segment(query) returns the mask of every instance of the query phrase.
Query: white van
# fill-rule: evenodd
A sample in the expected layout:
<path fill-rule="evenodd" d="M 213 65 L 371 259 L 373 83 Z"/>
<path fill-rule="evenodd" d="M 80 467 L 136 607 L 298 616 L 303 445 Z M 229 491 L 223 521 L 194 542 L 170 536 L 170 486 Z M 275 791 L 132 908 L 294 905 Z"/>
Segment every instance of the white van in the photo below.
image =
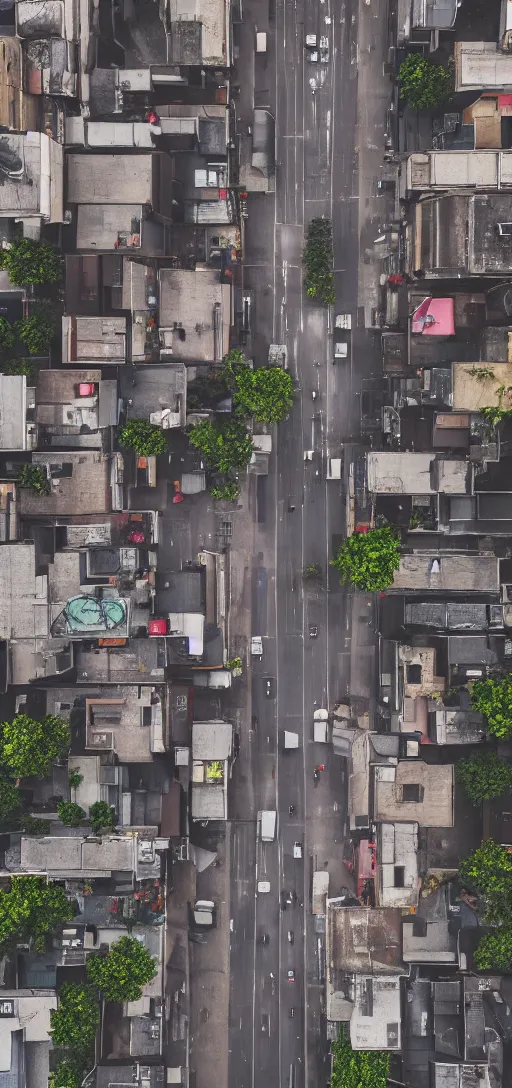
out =
<path fill-rule="evenodd" d="M 256 45 L 255 49 L 256 53 L 267 53 L 267 36 L 266 32 L 256 32 Z"/>

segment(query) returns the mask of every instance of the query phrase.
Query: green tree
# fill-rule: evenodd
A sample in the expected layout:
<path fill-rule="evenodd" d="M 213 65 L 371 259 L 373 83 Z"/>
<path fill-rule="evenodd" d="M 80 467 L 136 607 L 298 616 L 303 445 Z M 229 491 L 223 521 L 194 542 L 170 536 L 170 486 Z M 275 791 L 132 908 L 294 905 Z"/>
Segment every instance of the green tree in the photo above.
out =
<path fill-rule="evenodd" d="M 82 1061 L 70 1057 L 59 1062 L 54 1071 L 49 1074 L 48 1088 L 81 1088 L 82 1083 L 86 1074 L 93 1063 L 93 1056 L 87 1065 Z"/>
<path fill-rule="evenodd" d="M 52 246 L 44 241 L 38 241 L 26 238 L 21 238 L 12 242 L 8 249 L 0 250 L 0 268 L 6 270 L 13 285 L 22 286 L 29 284 L 41 284 L 47 282 L 59 282 L 62 278 L 62 263 L 61 259 Z"/>
<path fill-rule="evenodd" d="M 37 836 L 44 836 L 49 834 L 51 829 L 50 821 L 37 817 L 32 816 L 30 813 L 22 813 L 19 821 L 21 830 L 32 837 Z"/>
<path fill-rule="evenodd" d="M 59 717 L 48 715 L 38 721 L 24 714 L 19 714 L 10 722 L 3 722 L 1 726 L 0 749 L 3 762 L 13 776 L 18 777 L 37 776 L 43 778 L 49 771 L 54 761 L 58 759 L 69 746 L 70 740 L 69 724 Z"/>
<path fill-rule="evenodd" d="M 31 315 L 16 322 L 14 327 L 18 338 L 25 346 L 30 355 L 42 355 L 47 353 L 55 332 L 55 324 L 47 309 L 39 306 Z"/>
<path fill-rule="evenodd" d="M 156 967 L 153 959 L 147 949 L 136 939 L 126 936 L 113 943 L 106 955 L 99 953 L 89 956 L 87 963 L 87 973 L 89 978 L 102 992 L 107 1001 L 118 1002 L 139 999 L 144 985 L 150 982 L 156 973 Z"/>
<path fill-rule="evenodd" d="M 391 1059 L 389 1053 L 378 1051 L 353 1051 L 349 1040 L 341 1034 L 332 1046 L 332 1074 L 329 1088 L 386 1088 Z"/>
<path fill-rule="evenodd" d="M 41 877 L 31 876 L 13 876 L 9 890 L 0 889 L 0 947 L 3 949 L 13 941 L 27 940 L 32 939 L 36 951 L 44 951 L 47 935 L 55 930 L 59 925 L 73 917 L 74 911 L 73 903 L 67 898 L 64 888 Z"/>
<path fill-rule="evenodd" d="M 192 427 L 189 433 L 190 443 L 201 451 L 209 468 L 219 472 L 229 474 L 232 470 L 243 469 L 249 462 L 252 455 L 252 440 L 243 423 L 235 419 L 227 419 L 217 423 L 202 421 Z"/>
<path fill-rule="evenodd" d="M 70 789 L 75 789 L 79 787 L 83 780 L 84 776 L 80 772 L 79 767 L 70 772 L 68 779 L 68 782 Z"/>
<path fill-rule="evenodd" d="M 215 500 L 233 501 L 237 499 L 240 491 L 240 485 L 235 481 L 228 481 L 223 484 L 211 487 L 210 492 L 212 496 Z"/>
<path fill-rule="evenodd" d="M 50 1030 L 55 1048 L 59 1046 L 71 1049 L 80 1054 L 91 1047 L 94 1041 L 99 1024 L 99 1009 L 94 987 L 75 983 L 66 983 L 60 988 L 58 1008 L 50 1012 L 51 1026 Z"/>
<path fill-rule="evenodd" d="M 482 417 L 491 427 L 495 428 L 506 418 L 510 417 L 512 413 L 511 409 L 506 409 L 496 406 L 486 406 L 479 409 L 479 412 Z"/>
<path fill-rule="evenodd" d="M 453 74 L 452 69 L 435 63 L 428 58 L 418 53 L 412 53 L 401 63 L 398 75 L 398 80 L 402 97 L 412 107 L 420 110 L 437 109 L 447 102 L 453 95 L 454 89 Z"/>
<path fill-rule="evenodd" d="M 305 248 L 303 257 L 304 273 L 304 285 L 309 296 L 318 299 L 327 305 L 335 302 L 334 285 L 332 233 L 332 228 L 330 220 L 324 217 L 317 217 L 312 219 L 308 226 Z"/>
<path fill-rule="evenodd" d="M 136 419 L 129 420 L 118 429 L 118 437 L 120 445 L 134 449 L 139 456 L 154 456 L 164 453 L 167 449 L 167 440 L 162 429 L 146 420 Z"/>
<path fill-rule="evenodd" d="M 245 366 L 237 368 L 235 376 L 233 402 L 237 411 L 245 415 L 250 415 L 259 422 L 278 423 L 287 415 L 293 403 L 293 381 L 289 372 L 279 367 L 260 367 L 254 370 Z"/>
<path fill-rule="evenodd" d="M 41 495 L 50 495 L 51 487 L 45 467 L 37 464 L 24 464 L 20 466 L 17 474 L 16 481 L 19 487 L 30 489 Z"/>
<path fill-rule="evenodd" d="M 501 927 L 493 933 L 489 933 L 482 938 L 477 947 L 474 954 L 474 959 L 477 969 L 481 971 L 496 971 L 501 973 L 509 970 L 512 959 L 512 927 Z"/>
<path fill-rule="evenodd" d="M 503 846 L 489 839 L 482 842 L 480 846 L 459 864 L 459 876 L 462 883 L 469 890 L 482 898 L 484 919 L 490 925 L 512 925 L 512 854 Z"/>
<path fill-rule="evenodd" d="M 4 821 L 21 808 L 21 804 L 19 790 L 17 786 L 13 780 L 4 777 L 0 779 L 0 821 Z"/>
<path fill-rule="evenodd" d="M 383 591 L 391 585 L 394 575 L 400 564 L 400 541 L 394 530 L 387 526 L 363 532 L 356 531 L 346 539 L 331 563 L 340 572 L 342 583 L 349 582 L 365 592 Z"/>
<path fill-rule="evenodd" d="M 302 574 L 302 578 L 304 582 L 318 582 L 322 577 L 322 569 L 319 563 L 309 563 L 303 567 Z"/>
<path fill-rule="evenodd" d="M 508 675 L 496 679 L 488 678 L 483 680 L 475 681 L 471 690 L 471 698 L 472 706 L 484 716 L 489 732 L 500 739 L 505 739 L 511 736 L 512 732 L 512 676 Z"/>
<path fill-rule="evenodd" d="M 6 351 L 13 347 L 16 340 L 16 334 L 14 326 L 4 317 L 0 317 L 0 351 Z"/>
<path fill-rule="evenodd" d="M 72 827 L 77 827 L 87 822 L 87 817 L 83 808 L 74 802 L 61 800 L 58 804 L 57 808 L 58 816 L 64 825 Z"/>
<path fill-rule="evenodd" d="M 10 375 L 24 375 L 30 379 L 37 371 L 37 365 L 32 359 L 24 357 L 7 359 L 0 367 L 3 374 Z"/>
<path fill-rule="evenodd" d="M 479 805 L 486 800 L 491 800 L 500 796 L 512 787 L 512 768 L 509 763 L 499 757 L 492 751 L 480 751 L 472 752 L 468 757 L 460 758 L 455 765 L 456 776 L 471 802 L 475 805 Z"/>
<path fill-rule="evenodd" d="M 98 834 L 102 831 L 111 831 L 116 827 L 117 821 L 117 816 L 115 810 L 104 801 L 98 801 L 89 807 L 89 817 L 93 833 Z"/>

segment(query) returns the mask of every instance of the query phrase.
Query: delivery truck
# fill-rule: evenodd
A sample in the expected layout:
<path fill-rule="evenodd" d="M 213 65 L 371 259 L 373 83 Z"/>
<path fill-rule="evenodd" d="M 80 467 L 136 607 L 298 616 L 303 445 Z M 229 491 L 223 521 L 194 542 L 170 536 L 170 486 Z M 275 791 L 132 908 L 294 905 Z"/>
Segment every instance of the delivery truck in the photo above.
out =
<path fill-rule="evenodd" d="M 263 810 L 258 813 L 258 818 L 260 830 L 260 838 L 262 842 L 271 842 L 275 840 L 277 815 L 276 811 L 272 810 Z"/>

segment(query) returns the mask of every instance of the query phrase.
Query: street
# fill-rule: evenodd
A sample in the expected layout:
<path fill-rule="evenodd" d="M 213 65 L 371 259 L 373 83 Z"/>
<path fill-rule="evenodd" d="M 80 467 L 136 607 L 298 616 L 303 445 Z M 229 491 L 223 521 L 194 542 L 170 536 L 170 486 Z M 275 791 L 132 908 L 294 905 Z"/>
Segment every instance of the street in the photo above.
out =
<path fill-rule="evenodd" d="M 248 354 L 258 363 L 266 361 L 269 343 L 284 344 L 297 389 L 289 418 L 278 428 L 269 476 L 256 479 L 253 499 L 252 634 L 263 636 L 263 659 L 252 659 L 252 731 L 234 773 L 231 903 L 230 1087 L 244 1088 L 278 1083 L 293 1088 L 325 1084 L 329 1073 L 323 993 L 324 941 L 321 919 L 311 914 L 312 872 L 328 868 L 331 897 L 350 881 L 342 862 L 347 805 L 345 764 L 328 746 L 313 743 L 313 710 L 331 707 L 348 693 L 372 697 L 374 636 L 370 601 L 341 587 L 331 566 L 334 541 L 346 533 L 345 480 L 326 480 L 328 455 L 341 456 L 345 442 L 356 443 L 361 432 L 362 391 L 381 365 L 366 318 L 375 302 L 375 287 L 367 261 L 361 273 L 360 247 L 378 212 L 387 214 L 375 198 L 375 151 L 380 159 L 388 90 L 378 54 L 384 52 L 386 13 L 365 12 L 360 26 L 357 6 L 350 0 L 327 0 L 312 6 L 281 0 L 267 10 L 260 0 L 250 0 L 243 6 L 243 21 L 235 27 L 241 73 L 254 69 L 254 86 L 242 87 L 236 114 L 241 132 L 250 123 L 252 106 L 269 109 L 276 117 L 276 193 L 249 195 L 245 240 L 244 285 L 254 299 Z M 306 224 L 315 215 L 327 215 L 333 222 L 337 311 L 351 313 L 353 330 L 348 358 L 333 365 L 332 312 L 309 301 L 302 290 L 302 254 Z M 276 842 L 257 843 L 257 811 L 265 808 L 278 810 Z M 310 64 L 304 46 L 307 32 L 329 38 L 329 62 Z M 255 27 L 268 30 L 268 54 L 253 64 Z M 303 583 L 302 569 L 313 562 L 322 569 L 319 582 Z M 298 750 L 284 751 L 284 730 L 299 734 Z M 370 93 L 373 79 L 379 81 L 371 111 L 357 93 Z M 292 857 L 295 841 L 303 844 L 303 860 Z M 257 881 L 269 882 L 271 892 L 256 894 Z M 282 892 L 293 901 L 282 909 Z M 271 696 L 266 696 L 266 678 L 271 677 Z M 314 781 L 314 767 L 322 765 L 318 782 Z"/>

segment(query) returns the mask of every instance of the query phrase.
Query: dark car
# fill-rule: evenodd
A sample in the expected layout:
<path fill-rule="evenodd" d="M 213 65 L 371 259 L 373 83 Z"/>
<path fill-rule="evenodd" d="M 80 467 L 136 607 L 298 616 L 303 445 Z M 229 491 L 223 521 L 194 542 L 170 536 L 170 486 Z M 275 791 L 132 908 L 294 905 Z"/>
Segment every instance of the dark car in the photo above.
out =
<path fill-rule="evenodd" d="M 309 628 L 309 637 L 312 638 L 317 638 L 318 634 L 318 626 L 310 623 Z"/>
<path fill-rule="evenodd" d="M 292 904 L 294 900 L 294 896 L 292 892 L 284 889 L 281 892 L 281 909 L 285 911 L 286 907 Z"/>

